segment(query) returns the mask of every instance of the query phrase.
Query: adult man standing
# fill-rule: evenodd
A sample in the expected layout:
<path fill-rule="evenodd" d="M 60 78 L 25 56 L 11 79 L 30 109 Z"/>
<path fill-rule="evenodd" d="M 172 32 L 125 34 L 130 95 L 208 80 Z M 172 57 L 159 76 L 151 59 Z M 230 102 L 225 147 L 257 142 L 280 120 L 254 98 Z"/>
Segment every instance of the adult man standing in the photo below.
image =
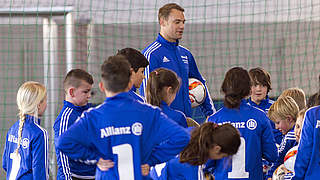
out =
<path fill-rule="evenodd" d="M 160 32 L 156 40 L 143 50 L 142 53 L 145 55 L 149 62 L 149 66 L 146 68 L 145 75 L 146 76 L 140 89 L 140 94 L 144 96 L 144 94 L 149 73 L 158 68 L 162 67 L 170 69 L 176 72 L 182 81 L 180 89 L 177 94 L 175 99 L 171 105 L 172 108 L 184 112 L 187 117 L 191 117 L 191 103 L 189 97 L 188 78 L 192 77 L 198 79 L 205 85 L 205 80 L 201 75 L 198 69 L 195 61 L 193 56 L 189 50 L 179 44 L 179 39 L 181 39 L 184 31 L 185 18 L 184 15 L 184 9 L 178 5 L 174 3 L 170 3 L 165 5 L 159 9 L 158 18 L 160 26 Z M 206 98 L 203 104 L 200 106 L 203 113 L 207 116 L 209 116 L 215 112 L 215 108 L 214 107 L 206 86 Z"/>

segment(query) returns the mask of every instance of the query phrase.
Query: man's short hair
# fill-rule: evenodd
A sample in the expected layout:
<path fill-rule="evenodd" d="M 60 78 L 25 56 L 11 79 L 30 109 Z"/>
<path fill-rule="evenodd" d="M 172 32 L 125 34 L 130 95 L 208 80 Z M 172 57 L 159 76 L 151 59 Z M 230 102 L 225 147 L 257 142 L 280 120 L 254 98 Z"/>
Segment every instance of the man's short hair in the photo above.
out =
<path fill-rule="evenodd" d="M 182 7 L 175 3 L 168 3 L 170 4 L 166 4 L 160 8 L 158 14 L 158 19 L 160 23 L 160 19 L 163 18 L 166 20 L 168 20 L 168 18 L 172 9 L 176 9 L 176 10 L 184 12 L 184 9 Z"/>
<path fill-rule="evenodd" d="M 101 74 L 104 87 L 107 90 L 115 93 L 125 91 L 128 86 L 130 80 L 131 74 L 130 68 L 131 68 L 129 63 L 125 57 L 121 55 L 114 55 L 116 56 L 111 56 L 106 60 L 104 62 L 101 67 Z"/>
<path fill-rule="evenodd" d="M 131 65 L 131 69 L 132 67 L 135 73 L 136 72 L 140 69 L 138 68 L 146 68 L 149 64 L 149 63 L 145 56 L 139 51 L 135 49 L 131 48 L 125 48 L 118 51 L 117 55 L 123 55 L 128 61 Z"/>
<path fill-rule="evenodd" d="M 251 78 L 252 82 L 252 85 L 256 85 L 260 84 L 267 87 L 267 92 L 268 94 L 271 89 L 272 91 L 271 84 L 271 80 L 270 75 L 267 71 L 260 67 L 255 68 L 251 69 L 250 68 L 249 74 Z"/>
<path fill-rule="evenodd" d="M 94 83 L 93 78 L 89 73 L 84 70 L 80 69 L 71 69 L 67 74 L 64 80 L 63 85 L 66 92 L 69 87 L 73 87 L 78 88 L 81 84 L 82 81 L 84 81 L 91 85 Z"/>

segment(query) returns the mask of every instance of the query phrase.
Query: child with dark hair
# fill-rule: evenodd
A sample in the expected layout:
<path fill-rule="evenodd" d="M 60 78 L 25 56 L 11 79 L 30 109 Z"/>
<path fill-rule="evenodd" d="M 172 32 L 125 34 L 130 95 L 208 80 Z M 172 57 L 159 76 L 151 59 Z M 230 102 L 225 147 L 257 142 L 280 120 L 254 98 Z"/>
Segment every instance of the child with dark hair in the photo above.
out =
<path fill-rule="evenodd" d="M 93 78 L 89 73 L 84 70 L 80 69 L 73 69 L 68 72 L 65 78 L 63 83 L 65 95 L 65 99 L 61 110 L 58 116 L 55 121 L 53 128 L 55 133 L 54 142 L 56 150 L 57 163 L 58 167 L 57 178 L 59 180 L 84 179 L 95 179 L 95 173 L 96 165 L 91 163 L 85 163 L 73 160 L 68 158 L 64 153 L 60 152 L 57 148 L 57 141 L 60 135 L 69 129 L 71 125 L 75 123 L 75 122 L 85 110 L 87 110 L 93 105 L 88 102 L 91 96 L 91 90 L 93 83 Z"/>
<path fill-rule="evenodd" d="M 177 155 L 188 143 L 189 137 L 186 131 L 172 120 L 163 114 L 159 108 L 142 103 L 131 96 L 127 91 L 132 88 L 130 63 L 122 56 L 116 55 L 108 58 L 101 66 L 102 76 L 102 80 L 99 84 L 100 90 L 106 95 L 106 99 L 104 103 L 83 113 L 77 122 L 59 138 L 58 145 L 58 149 L 73 159 L 84 160 L 99 160 L 98 167 L 96 173 L 96 179 L 134 179 L 139 180 L 148 178 L 146 176 L 149 172 L 148 167 L 167 161 Z M 102 162 L 110 160 L 114 162 L 114 168 L 112 163 L 99 164 Z M 86 135 L 82 135 L 85 131 Z"/>
<path fill-rule="evenodd" d="M 161 175 L 158 179 L 182 179 L 189 180 L 200 179 L 204 179 L 204 171 L 203 173 L 204 164 L 209 160 L 218 160 L 222 158 L 236 154 L 240 145 L 240 135 L 238 130 L 230 124 L 217 125 L 217 124 L 210 122 L 206 122 L 199 127 L 195 128 L 191 131 L 191 139 L 188 144 L 180 154 L 180 157 L 177 157 L 167 162 L 161 171 Z"/>
<path fill-rule="evenodd" d="M 176 122 L 183 127 L 187 128 L 187 120 L 185 116 L 181 111 L 175 110 L 169 107 L 175 98 L 180 86 L 180 80 L 176 74 L 176 73 L 168 69 L 164 68 L 158 68 L 149 74 L 149 78 L 147 82 L 146 94 L 147 102 L 151 104 L 152 105 L 160 107 L 165 114 Z"/>
<path fill-rule="evenodd" d="M 273 100 L 269 99 L 268 93 L 272 90 L 271 85 L 271 80 L 270 75 L 267 71 L 260 67 L 250 69 L 249 74 L 252 82 L 251 87 L 251 92 L 250 96 L 247 101 L 250 105 L 258 108 L 262 110 L 267 114 L 270 107 L 274 102 Z M 270 119 L 269 123 L 270 122 L 275 140 L 278 145 L 281 143 L 283 137 L 280 131 L 276 129 L 274 124 Z"/>
<path fill-rule="evenodd" d="M 144 73 L 145 68 L 149 65 L 149 63 L 145 56 L 142 53 L 135 49 L 131 48 L 125 48 L 118 51 L 117 55 L 121 55 L 125 57 L 127 59 L 131 66 L 132 71 L 131 78 L 133 85 L 129 92 L 134 98 L 142 102 L 144 102 L 144 98 L 138 94 L 136 93 L 136 89 L 139 88 L 144 78 L 145 78 Z"/>
<path fill-rule="evenodd" d="M 269 121 L 265 113 L 247 104 L 245 98 L 249 95 L 251 86 L 251 80 L 247 71 L 240 67 L 236 67 L 229 70 L 226 74 L 221 89 L 225 96 L 224 101 L 224 107 L 208 118 L 208 121 L 220 124 L 230 123 L 240 131 L 241 137 L 241 144 L 237 153 L 232 158 L 230 163 L 224 160 L 217 161 L 214 173 L 216 180 L 237 178 L 246 179 L 263 179 L 262 162 L 262 157 L 273 163 L 277 158 L 277 150 Z"/>

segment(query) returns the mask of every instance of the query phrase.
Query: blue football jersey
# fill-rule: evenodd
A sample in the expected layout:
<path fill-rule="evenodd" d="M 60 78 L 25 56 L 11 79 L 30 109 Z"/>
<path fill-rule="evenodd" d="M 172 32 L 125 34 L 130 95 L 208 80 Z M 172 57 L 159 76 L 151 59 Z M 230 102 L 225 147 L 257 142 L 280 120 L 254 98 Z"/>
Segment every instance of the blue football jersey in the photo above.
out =
<path fill-rule="evenodd" d="M 141 165 L 148 164 L 151 166 L 167 161 L 179 153 L 187 144 L 189 140 L 189 136 L 185 129 L 181 127 L 162 113 L 159 108 L 142 103 L 136 100 L 128 93 L 124 92 L 112 97 L 106 99 L 104 103 L 95 108 L 90 109 L 82 114 L 81 118 L 64 133 L 60 137 L 58 141 L 58 149 L 73 159 L 90 160 L 94 159 L 98 160 L 101 156 L 104 159 L 109 159 L 115 162 L 115 166 L 108 171 L 101 172 L 97 167 L 96 179 L 116 179 L 125 180 L 134 179 L 138 180 L 147 178 L 142 176 L 141 171 Z"/>
<path fill-rule="evenodd" d="M 84 106 L 76 106 L 68 101 L 64 101 L 64 105 L 58 116 L 55 121 L 53 128 L 55 136 L 54 137 L 54 141 L 56 153 L 58 170 L 57 168 L 57 180 L 71 180 L 71 176 L 79 178 L 85 178 L 89 179 L 89 178 L 93 179 L 95 175 L 96 168 L 96 164 L 88 164 L 70 159 L 63 153 L 56 148 L 57 144 L 58 137 L 66 131 L 81 115 L 84 111 L 89 109 L 93 105 L 89 103 Z"/>
<path fill-rule="evenodd" d="M 160 105 L 161 110 L 162 108 L 163 113 L 167 115 L 170 118 L 176 122 L 181 126 L 185 128 L 187 128 L 188 127 L 187 122 L 186 116 L 180 111 L 176 110 L 173 109 L 168 106 L 168 104 L 166 104 L 163 100 Z"/>
<path fill-rule="evenodd" d="M 299 143 L 298 151 L 295 163 L 294 172 L 295 170 L 295 175 L 292 179 L 299 180 L 312 180 L 320 178 L 320 164 L 319 166 L 320 155 L 320 106 L 310 108 L 307 112 L 306 111 L 304 122 L 302 126 L 301 136 Z"/>
<path fill-rule="evenodd" d="M 142 52 L 149 61 L 149 65 L 146 69 L 145 74 L 145 78 L 140 88 L 140 94 L 145 97 L 145 91 L 148 78 L 150 73 L 154 70 L 161 67 L 169 69 L 175 72 L 181 79 L 181 86 L 177 94 L 175 99 L 170 106 L 172 108 L 180 111 L 184 113 L 187 117 L 191 117 L 191 102 L 189 98 L 189 85 L 188 78 L 195 78 L 201 81 L 204 85 L 206 89 L 206 97 L 204 103 L 201 104 L 200 107 L 203 113 L 208 116 L 214 113 L 215 109 L 212 100 L 205 84 L 205 80 L 200 73 L 198 69 L 194 58 L 190 51 L 184 47 L 180 45 L 178 41 L 176 42 L 170 42 L 165 39 L 159 34 L 157 39 L 142 51 Z"/>
<path fill-rule="evenodd" d="M 252 106 L 260 109 L 266 113 L 267 114 L 271 105 L 275 102 L 274 101 L 270 99 L 268 95 L 267 94 L 266 98 L 261 101 L 259 105 L 252 101 L 252 99 L 250 98 L 247 99 L 247 103 Z M 269 119 L 270 124 L 272 128 L 272 131 L 276 142 L 279 146 L 281 144 L 283 137 L 282 133 L 277 129 L 276 130 L 274 122 Z"/>
<path fill-rule="evenodd" d="M 284 159 L 287 152 L 292 148 L 298 144 L 295 137 L 294 130 L 294 126 L 284 137 L 278 149 L 279 156 L 276 162 L 272 165 L 271 170 L 268 171 L 268 177 L 270 177 L 271 178 L 274 172 L 278 167 L 279 166 L 284 163 Z"/>
<path fill-rule="evenodd" d="M 241 144 L 237 153 L 231 158 L 226 158 L 216 161 L 216 167 L 214 173 L 216 180 L 229 179 L 263 179 L 262 164 L 262 157 L 271 162 L 275 162 L 278 156 L 277 150 L 271 128 L 269 120 L 263 111 L 249 105 L 242 99 L 239 109 L 232 109 L 224 107 L 208 118 L 208 121 L 214 122 L 218 124 L 230 123 L 240 131 L 241 137 Z"/>
<path fill-rule="evenodd" d="M 203 170 L 204 169 L 204 165 L 197 166 L 191 165 L 187 163 L 180 163 L 179 161 L 179 157 L 176 157 L 167 162 L 163 164 L 158 165 L 153 168 L 150 173 L 151 174 L 153 179 L 156 180 L 205 180 L 205 178 Z"/>
<path fill-rule="evenodd" d="M 49 179 L 48 158 L 48 136 L 46 130 L 40 126 L 40 120 L 32 116 L 26 115 L 26 117 L 22 132 L 22 139 L 21 144 L 18 155 L 14 152 L 17 147 L 18 141 L 18 137 L 19 121 L 16 122 L 9 130 L 6 137 L 6 142 L 4 151 L 3 156 L 3 168 L 7 173 L 6 179 L 28 179 L 47 180 Z"/>

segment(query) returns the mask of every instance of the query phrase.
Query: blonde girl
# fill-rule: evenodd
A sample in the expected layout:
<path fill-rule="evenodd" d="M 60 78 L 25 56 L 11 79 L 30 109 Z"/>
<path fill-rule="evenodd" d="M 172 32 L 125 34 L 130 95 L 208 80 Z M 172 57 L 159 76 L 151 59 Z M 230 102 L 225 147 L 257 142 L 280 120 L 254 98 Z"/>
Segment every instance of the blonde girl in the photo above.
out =
<path fill-rule="evenodd" d="M 3 157 L 3 167 L 7 174 L 7 179 L 11 180 L 20 179 L 31 179 L 44 180 L 48 179 L 48 138 L 46 130 L 40 126 L 40 118 L 43 114 L 47 105 L 47 97 L 46 88 L 38 82 L 28 81 L 23 84 L 19 89 L 17 95 L 17 102 L 19 113 L 19 119 L 9 130 L 6 137 L 6 142 Z"/>

